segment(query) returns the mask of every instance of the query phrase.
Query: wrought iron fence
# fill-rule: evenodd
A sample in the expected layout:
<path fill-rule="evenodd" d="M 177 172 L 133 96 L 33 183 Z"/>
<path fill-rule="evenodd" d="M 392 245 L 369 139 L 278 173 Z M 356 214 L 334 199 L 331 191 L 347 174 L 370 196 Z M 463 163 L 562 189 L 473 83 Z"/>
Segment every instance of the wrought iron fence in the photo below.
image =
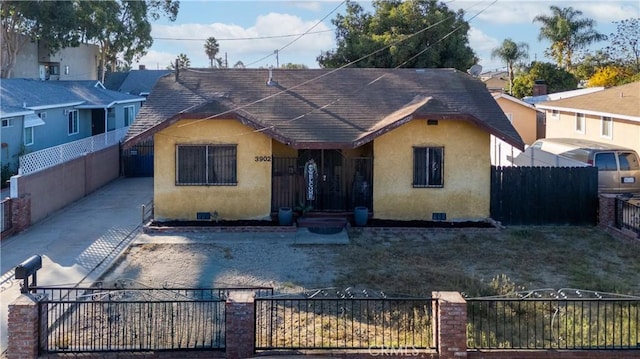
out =
<path fill-rule="evenodd" d="M 272 295 L 272 288 L 214 288 L 210 289 L 194 288 L 127 288 L 131 283 L 116 282 L 108 287 L 75 288 L 55 287 L 36 287 L 35 291 L 40 298 L 40 351 L 46 353 L 69 352 L 139 351 L 160 350 L 221 350 L 225 348 L 225 301 L 230 291 L 237 290 L 255 290 L 257 296 Z"/>
<path fill-rule="evenodd" d="M 154 213 L 153 199 L 149 202 L 141 206 L 141 214 L 142 224 L 146 224 L 149 220 L 153 219 Z"/>
<path fill-rule="evenodd" d="M 595 350 L 640 349 L 640 297 L 624 296 L 577 290 L 562 290 L 555 292 L 528 292 L 519 298 L 485 298 L 467 299 L 468 307 L 468 348 L 477 349 L 544 349 Z"/>
<path fill-rule="evenodd" d="M 3 232 L 12 228 L 12 220 L 11 199 L 0 199 L 0 232 Z"/>
<path fill-rule="evenodd" d="M 124 127 L 98 135 L 63 144 L 56 146 L 28 153 L 19 157 L 19 168 L 18 173 L 24 175 L 57 165 L 79 157 L 87 153 L 95 152 L 108 147 L 118 144 L 121 139 L 127 134 L 128 127 Z"/>
<path fill-rule="evenodd" d="M 255 302 L 256 324 L 256 350 L 289 349 L 343 349 L 408 348 L 412 350 L 433 348 L 432 307 L 435 302 L 430 298 L 396 298 L 383 295 L 371 295 L 375 292 L 362 292 L 355 296 L 353 292 L 341 292 L 337 295 L 327 295 L 325 291 L 318 291 L 295 297 L 257 298 Z"/>
<path fill-rule="evenodd" d="M 619 228 L 629 230 L 635 232 L 640 236 L 640 197 L 628 197 L 620 196 L 616 198 L 616 209 L 615 216 L 616 226 Z"/>

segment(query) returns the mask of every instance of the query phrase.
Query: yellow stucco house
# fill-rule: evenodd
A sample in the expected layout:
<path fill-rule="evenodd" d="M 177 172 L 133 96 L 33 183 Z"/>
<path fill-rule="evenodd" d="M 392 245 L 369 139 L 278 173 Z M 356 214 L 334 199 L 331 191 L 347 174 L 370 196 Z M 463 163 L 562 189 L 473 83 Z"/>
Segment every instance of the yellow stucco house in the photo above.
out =
<path fill-rule="evenodd" d="M 156 220 L 195 220 L 199 213 L 216 213 L 225 220 L 270 218 L 282 207 L 308 206 L 319 212 L 350 213 L 356 207 L 367 207 L 373 218 L 403 220 L 481 219 L 489 217 L 490 199 L 490 134 L 519 148 L 523 148 L 523 141 L 481 81 L 454 69 L 345 69 L 268 70 L 264 69 L 187 69 L 160 79 L 156 84 L 122 144 L 126 148 L 152 137 L 154 142 L 154 212 Z"/>
<path fill-rule="evenodd" d="M 633 149 L 640 153 L 640 81 L 628 84 L 609 88 L 599 91 L 578 96 L 535 104 L 537 108 L 544 110 L 546 115 L 546 138 L 577 138 L 612 144 Z"/>

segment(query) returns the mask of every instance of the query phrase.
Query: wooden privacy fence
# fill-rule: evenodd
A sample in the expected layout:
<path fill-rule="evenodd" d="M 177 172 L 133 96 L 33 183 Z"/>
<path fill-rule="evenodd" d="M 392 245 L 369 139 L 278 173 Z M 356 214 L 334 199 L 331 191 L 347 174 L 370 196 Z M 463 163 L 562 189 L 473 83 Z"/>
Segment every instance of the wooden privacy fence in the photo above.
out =
<path fill-rule="evenodd" d="M 598 176 L 597 167 L 492 167 L 491 178 L 491 206 L 490 210 L 492 218 L 508 225 L 548 225 L 552 224 L 593 225 L 597 224 L 598 199 L 597 186 Z"/>

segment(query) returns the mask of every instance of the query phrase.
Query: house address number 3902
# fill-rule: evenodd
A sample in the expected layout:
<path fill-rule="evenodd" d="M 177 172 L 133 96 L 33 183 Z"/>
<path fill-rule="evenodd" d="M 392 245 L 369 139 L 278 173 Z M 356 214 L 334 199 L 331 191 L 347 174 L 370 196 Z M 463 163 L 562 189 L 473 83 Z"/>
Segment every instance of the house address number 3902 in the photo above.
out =
<path fill-rule="evenodd" d="M 272 157 L 270 156 L 255 156 L 255 162 L 271 162 Z"/>

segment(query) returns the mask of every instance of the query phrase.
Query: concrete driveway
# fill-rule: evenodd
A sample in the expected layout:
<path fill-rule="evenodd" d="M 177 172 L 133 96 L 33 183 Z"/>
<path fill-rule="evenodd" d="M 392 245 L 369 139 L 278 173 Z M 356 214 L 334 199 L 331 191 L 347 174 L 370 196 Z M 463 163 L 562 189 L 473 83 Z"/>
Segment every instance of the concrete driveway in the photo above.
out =
<path fill-rule="evenodd" d="M 141 206 L 150 202 L 153 196 L 153 178 L 119 178 L 91 194 L 53 214 L 22 232 L 0 242 L 0 320 L 0 353 L 5 353 L 8 344 L 7 323 L 8 307 L 20 294 L 20 280 L 14 280 L 14 267 L 34 254 L 42 255 L 43 267 L 37 274 L 38 285 L 67 285 L 72 286 L 82 282 L 90 283 L 98 278 L 112 263 L 137 235 L 140 230 L 142 217 Z"/>

